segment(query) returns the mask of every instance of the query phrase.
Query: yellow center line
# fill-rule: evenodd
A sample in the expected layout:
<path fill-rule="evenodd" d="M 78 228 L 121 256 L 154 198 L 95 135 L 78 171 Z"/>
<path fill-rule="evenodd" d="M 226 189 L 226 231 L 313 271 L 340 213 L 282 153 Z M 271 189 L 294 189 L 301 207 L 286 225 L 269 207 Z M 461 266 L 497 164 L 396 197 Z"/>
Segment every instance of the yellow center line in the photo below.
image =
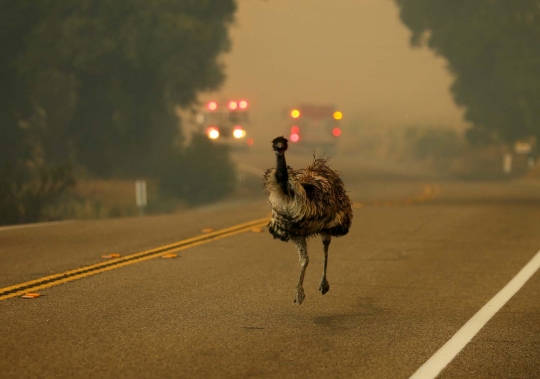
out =
<path fill-rule="evenodd" d="M 143 261 L 204 244 L 224 238 L 249 231 L 253 228 L 266 226 L 270 218 L 263 218 L 220 230 L 204 235 L 191 238 L 126 256 L 87 266 L 57 274 L 3 288 L 0 288 L 0 301 L 19 296 L 29 292 L 35 291 L 82 278 Z"/>
<path fill-rule="evenodd" d="M 173 243 L 147 250 L 68 271 L 48 276 L 3 288 L 0 288 L 0 301 L 19 296 L 31 292 L 47 288 L 129 265 L 133 264 L 190 248 L 249 231 L 253 228 L 264 227 L 268 222 L 270 218 L 262 218 L 206 234 L 190 238 Z M 390 201 L 374 201 L 366 203 L 354 203 L 352 207 L 359 208 L 367 206 L 376 206 L 389 207 L 399 205 L 407 205 L 430 200 L 437 196 L 440 192 L 440 188 L 438 184 L 426 184 L 423 191 L 420 195 L 402 200 Z"/>

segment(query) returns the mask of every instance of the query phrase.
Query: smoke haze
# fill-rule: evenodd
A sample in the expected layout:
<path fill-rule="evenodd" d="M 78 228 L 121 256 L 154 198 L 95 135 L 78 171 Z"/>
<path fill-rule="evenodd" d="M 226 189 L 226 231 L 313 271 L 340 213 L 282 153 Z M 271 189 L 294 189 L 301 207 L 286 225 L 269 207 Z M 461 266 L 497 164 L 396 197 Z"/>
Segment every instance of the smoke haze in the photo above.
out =
<path fill-rule="evenodd" d="M 268 1 L 240 0 L 236 25 L 231 29 L 232 51 L 223 57 L 228 78 L 220 92 L 200 97 L 204 101 L 221 96 L 225 98 L 246 98 L 250 100 L 252 114 L 261 137 L 275 134 L 272 126 L 281 122 L 284 108 L 302 102 L 333 103 L 342 109 L 346 119 L 372 127 L 393 127 L 413 124 L 442 125 L 459 129 L 463 128 L 462 113 L 453 102 L 449 89 L 452 78 L 445 68 L 445 61 L 426 49 L 412 49 L 409 45 L 410 33 L 399 20 L 397 7 L 390 0 L 343 0 L 332 2 L 325 0 L 272 0 Z M 282 130 L 280 125 L 275 130 Z"/>

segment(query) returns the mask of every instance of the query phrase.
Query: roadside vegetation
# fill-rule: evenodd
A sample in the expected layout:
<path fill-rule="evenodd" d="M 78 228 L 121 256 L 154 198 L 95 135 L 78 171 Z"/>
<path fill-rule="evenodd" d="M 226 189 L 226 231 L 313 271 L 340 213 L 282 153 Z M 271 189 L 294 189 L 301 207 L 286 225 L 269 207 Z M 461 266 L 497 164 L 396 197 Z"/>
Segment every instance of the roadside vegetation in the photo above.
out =
<path fill-rule="evenodd" d="M 415 48 L 427 48 L 446 60 L 448 69 L 454 78 L 450 90 L 456 104 L 464 109 L 464 116 L 470 127 L 463 132 L 437 125 L 418 125 L 386 130 L 375 127 L 369 131 L 358 121 L 359 131 L 353 141 L 347 141 L 344 147 L 349 151 L 354 151 L 353 144 L 357 142 L 356 150 L 374 157 L 399 161 L 413 160 L 464 178 L 505 178 L 526 175 L 536 178 L 538 170 L 540 134 L 540 77 L 539 73 L 540 51 L 540 9 L 538 1 L 519 2 L 508 0 L 488 0 L 451 2 L 444 0 L 393 0 L 398 7 L 401 20 L 411 32 L 410 45 Z M 502 169 L 504 154 L 512 154 L 512 174 L 505 174 Z M 516 149 L 517 145 L 529 145 L 530 152 L 523 153 Z M 536 166 L 531 167 L 531 162 L 536 162 Z"/>
<path fill-rule="evenodd" d="M 469 144 L 458 157 L 451 159 L 451 168 L 467 176 L 473 174 L 483 176 L 501 175 L 502 155 L 508 153 L 513 155 L 512 175 L 522 175 L 529 170 L 531 160 L 538 161 L 538 144 L 540 140 L 540 109 L 538 105 L 540 90 L 539 64 L 540 60 L 540 9 L 538 1 L 518 2 L 507 0 L 490 0 L 450 2 L 443 0 L 394 0 L 400 11 L 400 18 L 411 31 L 411 47 L 426 47 L 446 60 L 448 69 L 454 78 L 451 88 L 455 103 L 465 110 L 465 118 L 471 125 L 464 135 Z M 515 148 L 516 144 L 529 144 L 531 153 L 521 154 Z M 496 173 L 494 167 L 500 167 Z"/>
<path fill-rule="evenodd" d="M 540 97 L 540 77 L 538 73 L 540 58 L 540 27 L 540 9 L 538 1 L 487 0 L 451 2 L 444 0 L 394 0 L 399 7 L 401 20 L 411 31 L 411 46 L 416 47 L 427 47 L 436 54 L 445 58 L 449 70 L 455 79 L 450 89 L 456 103 L 464 108 L 466 120 L 471 123 L 471 127 L 466 133 L 468 140 L 476 146 L 501 143 L 513 144 L 517 141 L 532 140 L 540 141 L 540 109 L 537 102 Z"/>
<path fill-rule="evenodd" d="M 215 200 L 233 190 L 234 171 L 227 152 L 196 140 L 187 146 L 183 143 L 181 122 L 174 109 L 187 108 L 196 103 L 198 93 L 217 89 L 225 81 L 219 55 L 229 49 L 228 29 L 233 21 L 236 5 L 234 0 L 207 1 L 167 0 L 158 2 L 122 1 L 73 4 L 58 0 L 40 2 L 0 0 L 0 38 L 2 53 L 0 59 L 0 204 L 0 224 L 8 224 L 66 218 L 122 216 L 135 214 L 134 181 L 143 178 L 149 183 L 149 212 L 159 212 Z M 181 185 L 173 185 L 175 175 L 182 177 Z"/>
<path fill-rule="evenodd" d="M 404 125 L 400 127 L 386 127 L 374 124 L 367 125 L 356 119 L 351 123 L 346 125 L 348 138 L 340 141 L 339 151 L 345 155 L 354 155 L 365 159 L 426 168 L 457 179 L 475 180 L 504 180 L 523 176 L 540 178 L 538 166 L 530 167 L 532 154 L 516 154 L 508 144 L 497 144 L 493 143 L 480 146 L 472 144 L 468 139 L 465 133 L 449 126 L 441 125 Z M 512 171 L 509 175 L 503 171 L 503 156 L 510 152 L 512 156 Z"/>

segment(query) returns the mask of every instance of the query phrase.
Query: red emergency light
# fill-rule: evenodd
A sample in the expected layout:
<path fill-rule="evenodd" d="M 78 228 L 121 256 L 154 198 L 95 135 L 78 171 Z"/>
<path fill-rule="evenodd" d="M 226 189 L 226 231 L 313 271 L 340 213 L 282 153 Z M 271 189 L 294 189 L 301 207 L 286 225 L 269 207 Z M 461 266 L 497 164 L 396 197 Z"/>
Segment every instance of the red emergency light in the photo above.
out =
<path fill-rule="evenodd" d="M 217 103 L 215 101 L 211 101 L 207 103 L 207 109 L 211 111 L 213 111 L 217 109 Z"/>

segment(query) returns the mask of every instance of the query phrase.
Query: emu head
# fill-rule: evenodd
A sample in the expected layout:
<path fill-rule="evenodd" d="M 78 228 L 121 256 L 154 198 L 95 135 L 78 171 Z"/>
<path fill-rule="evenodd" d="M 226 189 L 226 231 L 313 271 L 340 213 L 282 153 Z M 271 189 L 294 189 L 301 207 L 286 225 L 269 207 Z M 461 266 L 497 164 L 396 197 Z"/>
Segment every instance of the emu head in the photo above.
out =
<path fill-rule="evenodd" d="M 276 138 L 272 141 L 272 145 L 274 152 L 275 150 L 278 154 L 282 154 L 287 150 L 288 146 L 288 140 L 282 136 Z"/>

